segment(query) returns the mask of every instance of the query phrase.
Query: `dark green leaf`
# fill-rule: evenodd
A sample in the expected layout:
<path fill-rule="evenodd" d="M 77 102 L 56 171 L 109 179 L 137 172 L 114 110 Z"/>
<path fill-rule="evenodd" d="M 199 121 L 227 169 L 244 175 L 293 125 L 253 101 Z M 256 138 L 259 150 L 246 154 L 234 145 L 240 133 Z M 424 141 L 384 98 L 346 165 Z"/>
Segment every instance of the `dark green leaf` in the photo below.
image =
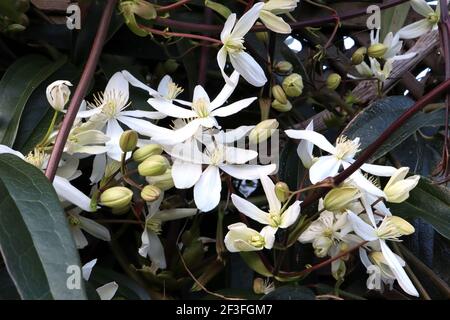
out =
<path fill-rule="evenodd" d="M 315 300 L 315 295 L 312 290 L 311 290 L 306 287 L 302 286 L 282 286 L 267 294 L 260 299 L 263 300 Z"/>
<path fill-rule="evenodd" d="M 13 145 L 18 129 L 21 116 L 23 112 L 25 105 L 33 92 L 40 84 L 64 64 L 67 58 L 63 56 L 56 61 L 52 61 L 43 56 L 37 55 L 28 55 L 17 60 L 7 71 L 0 81 L 0 100 L 2 104 L 0 111 L 0 143 L 9 146 Z"/>
<path fill-rule="evenodd" d="M 395 121 L 408 109 L 414 104 L 414 101 L 407 97 L 403 96 L 393 96 L 378 100 L 362 111 L 347 125 L 342 134 L 353 139 L 357 137 L 361 138 L 361 149 L 364 149 L 378 138 L 385 129 Z M 409 137 L 419 129 L 425 126 L 439 126 L 444 124 L 444 110 L 440 109 L 428 113 L 422 112 L 418 112 L 407 121 L 393 134 L 388 139 L 375 153 L 371 159 L 373 161 L 383 156 Z"/>
<path fill-rule="evenodd" d="M 86 299 L 82 281 L 80 289 L 68 289 L 67 280 L 70 275 L 67 271 L 68 266 L 80 266 L 79 257 L 65 216 L 57 196 L 53 188 L 41 171 L 17 157 L 9 154 L 0 154 L 0 193 L 3 197 L 0 201 L 0 247 L 7 269 L 16 286 L 19 293 L 23 299 Z"/>
<path fill-rule="evenodd" d="M 448 188 L 434 184 L 428 179 L 421 178 L 418 185 L 410 193 L 410 197 L 405 202 L 398 204 L 391 203 L 390 206 L 392 213 L 406 218 L 421 218 L 431 224 L 435 229 L 437 231 L 445 237 L 450 239 L 450 227 L 449 223 L 450 219 L 450 191 Z"/>

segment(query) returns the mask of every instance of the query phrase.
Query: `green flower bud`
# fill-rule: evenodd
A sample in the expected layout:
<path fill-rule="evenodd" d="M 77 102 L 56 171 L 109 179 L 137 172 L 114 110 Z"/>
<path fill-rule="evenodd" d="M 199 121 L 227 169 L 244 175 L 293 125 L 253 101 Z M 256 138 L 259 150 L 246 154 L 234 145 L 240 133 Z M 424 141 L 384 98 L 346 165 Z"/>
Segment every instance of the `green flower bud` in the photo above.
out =
<path fill-rule="evenodd" d="M 257 39 L 261 42 L 267 45 L 269 42 L 269 36 L 268 32 L 256 32 L 255 34 Z M 258 22 L 257 24 L 259 24 Z"/>
<path fill-rule="evenodd" d="M 341 82 L 341 77 L 340 75 L 336 73 L 333 73 L 329 75 L 326 82 L 327 86 L 328 89 L 332 90 L 336 90 L 339 86 Z"/>
<path fill-rule="evenodd" d="M 148 185 L 144 187 L 141 192 L 141 197 L 143 200 L 148 202 L 152 202 L 156 200 L 160 197 L 161 193 L 161 190 L 157 187 L 152 185 Z"/>
<path fill-rule="evenodd" d="M 167 59 L 169 60 L 165 61 L 163 66 L 166 73 L 169 74 L 173 73 L 174 72 L 178 69 L 179 65 L 179 64 L 176 60 L 172 59 Z"/>
<path fill-rule="evenodd" d="M 272 104 L 271 106 L 276 110 L 280 112 L 287 112 L 291 110 L 292 108 L 292 104 L 288 100 L 286 104 L 283 104 L 276 100 L 273 100 Z"/>
<path fill-rule="evenodd" d="M 286 104 L 288 100 L 287 99 L 286 95 L 283 89 L 280 85 L 276 85 L 272 87 L 272 94 L 275 99 L 282 104 Z"/>
<path fill-rule="evenodd" d="M 272 135 L 276 128 L 278 128 L 279 123 L 274 119 L 269 119 L 261 122 L 253 129 L 252 130 L 249 135 L 249 139 L 250 143 L 255 144 L 260 143 L 268 139 Z"/>
<path fill-rule="evenodd" d="M 174 183 L 171 172 L 171 170 L 169 167 L 164 174 L 156 176 L 150 176 L 146 177 L 147 182 L 152 185 L 156 187 L 157 187 L 163 191 L 166 191 L 174 187 Z"/>
<path fill-rule="evenodd" d="M 134 131 L 132 130 L 128 130 L 123 132 L 120 138 L 119 143 L 120 147 L 123 152 L 129 152 L 133 151 L 136 147 L 138 139 L 138 134 Z"/>
<path fill-rule="evenodd" d="M 351 187 L 340 187 L 332 189 L 330 192 L 328 192 L 324 199 L 323 204 L 324 202 L 324 208 L 329 211 L 335 212 L 339 212 L 346 209 L 348 205 L 359 197 L 359 192 L 357 188 Z"/>
<path fill-rule="evenodd" d="M 274 67 L 275 72 L 276 72 L 283 75 L 287 75 L 293 72 L 293 66 L 290 62 L 286 61 L 279 61 Z"/>
<path fill-rule="evenodd" d="M 100 196 L 100 203 L 104 206 L 111 208 L 122 209 L 128 206 L 131 202 L 133 196 L 133 192 L 129 189 L 125 187 L 120 186 L 116 186 L 108 189 L 103 192 Z"/>
<path fill-rule="evenodd" d="M 161 145 L 157 144 L 149 144 L 142 147 L 140 148 L 133 153 L 133 159 L 137 162 L 143 162 L 143 161 L 151 156 L 156 155 L 160 155 L 163 151 L 163 149 Z"/>
<path fill-rule="evenodd" d="M 284 182 L 279 181 L 275 186 L 275 193 L 277 197 L 280 202 L 284 202 L 289 198 L 290 192 L 288 185 Z"/>
<path fill-rule="evenodd" d="M 287 96 L 292 97 L 297 97 L 301 95 L 303 90 L 303 81 L 301 75 L 297 74 L 298 73 L 293 73 L 285 78 L 283 81 L 282 86 Z"/>
<path fill-rule="evenodd" d="M 25 31 L 26 27 L 20 24 L 12 24 L 7 26 L 6 31 L 12 33 Z"/>
<path fill-rule="evenodd" d="M 354 65 L 358 65 L 362 63 L 364 60 L 366 52 L 367 54 L 367 49 L 364 47 L 360 47 L 354 52 L 351 58 L 352 64 Z"/>
<path fill-rule="evenodd" d="M 163 174 L 168 168 L 170 164 L 169 164 L 168 160 L 164 156 L 158 155 L 154 155 L 149 157 L 141 163 L 138 167 L 138 171 L 141 176 L 155 176 Z"/>
<path fill-rule="evenodd" d="M 369 57 L 378 58 L 382 58 L 386 52 L 388 48 L 383 44 L 379 43 L 371 45 L 367 50 L 367 53 Z"/>

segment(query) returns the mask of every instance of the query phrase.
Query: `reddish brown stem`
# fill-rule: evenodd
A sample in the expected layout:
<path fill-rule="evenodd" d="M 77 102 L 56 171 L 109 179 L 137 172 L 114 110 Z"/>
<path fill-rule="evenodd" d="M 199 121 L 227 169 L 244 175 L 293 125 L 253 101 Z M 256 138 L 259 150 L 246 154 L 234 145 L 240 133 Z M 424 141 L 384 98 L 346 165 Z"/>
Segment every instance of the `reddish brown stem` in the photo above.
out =
<path fill-rule="evenodd" d="M 52 153 L 49 160 L 45 174 L 50 181 L 53 181 L 66 142 L 70 131 L 79 109 L 81 103 L 86 94 L 88 87 L 93 76 L 109 29 L 110 21 L 116 5 L 117 0 L 108 0 L 102 15 L 100 23 L 87 61 L 82 74 L 78 85 L 74 93 L 69 105 L 66 116 L 64 118 L 61 128 L 58 133 Z"/>
<path fill-rule="evenodd" d="M 179 1 L 169 5 L 160 7 L 155 10 L 160 13 L 162 12 L 165 12 L 173 10 L 183 6 L 192 0 L 182 0 L 180 1 Z"/>
<path fill-rule="evenodd" d="M 206 79 L 207 70 L 209 59 L 209 47 L 204 42 L 204 46 L 202 46 L 201 50 L 201 54 L 199 64 L 199 74 L 198 83 L 203 86 L 205 85 Z M 206 7 L 204 12 L 205 18 L 205 22 L 209 24 L 211 22 L 212 18 L 212 11 L 211 9 Z"/>
<path fill-rule="evenodd" d="M 223 44 L 220 40 L 206 36 L 199 35 L 193 34 L 183 33 L 164 31 L 156 29 L 142 25 L 138 25 L 141 29 L 146 30 L 151 33 L 167 37 L 171 36 L 176 37 L 180 37 L 193 39 L 211 42 L 217 44 Z"/>

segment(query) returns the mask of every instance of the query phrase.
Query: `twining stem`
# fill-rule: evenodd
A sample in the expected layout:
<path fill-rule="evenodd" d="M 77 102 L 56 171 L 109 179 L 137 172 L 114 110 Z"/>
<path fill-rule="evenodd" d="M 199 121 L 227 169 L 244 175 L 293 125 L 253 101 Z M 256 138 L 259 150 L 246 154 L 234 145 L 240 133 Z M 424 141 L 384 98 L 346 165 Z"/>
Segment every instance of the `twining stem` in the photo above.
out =
<path fill-rule="evenodd" d="M 206 41 L 221 45 L 222 43 L 220 40 L 206 36 L 199 35 L 195 34 L 184 33 L 165 31 L 160 30 L 152 28 L 147 26 L 141 25 L 139 25 L 140 28 L 147 31 L 152 34 L 155 34 L 160 35 L 166 37 L 178 37 L 194 39 L 199 40 Z"/>
<path fill-rule="evenodd" d="M 84 68 L 78 85 L 74 93 L 69 105 L 66 116 L 65 116 L 60 129 L 56 138 L 55 144 L 45 173 L 47 178 L 51 181 L 54 179 L 59 162 L 61 158 L 64 147 L 73 124 L 81 104 L 82 100 L 85 96 L 94 73 L 107 35 L 112 15 L 116 6 L 117 0 L 108 0 L 101 18 L 100 22 L 88 59 Z"/>
<path fill-rule="evenodd" d="M 59 111 L 57 110 L 55 110 L 50 124 L 47 131 L 45 135 L 39 144 L 36 146 L 37 148 L 42 147 L 46 145 L 48 139 L 53 131 L 58 115 Z"/>
<path fill-rule="evenodd" d="M 174 28 L 182 30 L 188 30 L 192 32 L 199 32 L 217 34 L 221 32 L 223 28 L 223 25 L 202 24 L 174 20 L 166 18 L 157 17 L 153 22 L 157 25 Z M 323 26 L 323 24 L 335 22 L 338 17 L 340 21 L 351 19 L 366 14 L 366 8 L 362 8 L 342 14 L 338 16 L 332 15 L 299 21 L 290 23 L 291 28 L 294 30 L 314 26 Z M 393 0 L 378 4 L 381 10 L 395 6 L 408 1 L 409 0 Z M 262 24 L 260 25 L 256 25 L 250 30 L 253 32 L 265 31 L 269 30 Z"/>
<path fill-rule="evenodd" d="M 192 0 L 182 0 L 177 2 L 176 2 L 172 4 L 164 6 L 157 8 L 156 9 L 157 12 L 162 13 L 160 12 L 165 12 L 173 10 L 183 6 Z"/>

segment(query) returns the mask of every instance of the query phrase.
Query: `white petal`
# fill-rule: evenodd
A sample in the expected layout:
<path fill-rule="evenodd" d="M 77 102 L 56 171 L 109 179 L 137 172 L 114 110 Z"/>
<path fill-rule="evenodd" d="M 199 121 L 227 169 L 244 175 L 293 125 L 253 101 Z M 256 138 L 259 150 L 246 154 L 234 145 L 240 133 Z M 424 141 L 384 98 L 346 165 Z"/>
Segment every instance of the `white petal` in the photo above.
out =
<path fill-rule="evenodd" d="M 176 118 L 193 118 L 197 117 L 197 114 L 192 110 L 187 109 L 177 106 L 166 100 L 155 98 L 150 98 L 147 102 L 155 109 L 160 112 L 169 116 Z"/>
<path fill-rule="evenodd" d="M 221 33 L 220 37 L 222 42 L 225 42 L 226 38 L 230 35 L 233 28 L 235 24 L 236 20 L 236 15 L 237 14 L 233 13 L 229 15 L 224 25 L 224 27 Z"/>
<path fill-rule="evenodd" d="M 176 188 L 181 189 L 191 188 L 199 179 L 202 173 L 202 164 L 192 163 L 180 160 L 176 159 L 178 160 L 174 160 L 171 173 L 172 173 L 172 177 Z"/>
<path fill-rule="evenodd" d="M 235 102 L 227 106 L 219 108 L 211 112 L 211 116 L 225 117 L 230 115 L 235 114 L 251 105 L 257 98 L 256 97 L 252 97 Z"/>
<path fill-rule="evenodd" d="M 120 138 L 124 130 L 121 127 L 116 119 L 110 119 L 107 125 L 106 134 L 110 139 L 106 144 L 109 148 L 108 153 L 107 153 L 109 157 L 117 161 L 121 160 L 122 151 L 119 144 Z"/>
<path fill-rule="evenodd" d="M 314 131 L 310 130 L 286 130 L 285 132 L 287 136 L 294 139 L 301 140 L 305 140 L 309 141 L 321 149 L 326 151 L 331 154 L 334 154 L 336 151 L 335 147 L 322 135 Z"/>
<path fill-rule="evenodd" d="M 221 131 L 214 136 L 215 140 L 219 143 L 222 144 L 226 144 L 234 142 L 239 140 L 245 136 L 248 132 L 252 130 L 255 126 L 241 126 L 233 130 Z"/>
<path fill-rule="evenodd" d="M 127 116 L 139 118 L 158 119 L 162 119 L 166 117 L 166 115 L 162 113 L 158 112 L 150 111 L 134 110 L 130 110 L 128 111 L 124 111 L 120 112 L 120 116 Z"/>
<path fill-rule="evenodd" d="M 218 51 L 217 56 L 217 60 L 219 68 L 224 79 L 229 86 L 232 87 L 237 85 L 237 83 L 234 83 L 230 78 L 225 72 L 225 68 L 227 56 L 227 51 L 225 47 L 224 46 Z"/>
<path fill-rule="evenodd" d="M 380 244 L 383 255 L 389 265 L 397 280 L 401 288 L 407 293 L 413 296 L 419 296 L 419 294 L 400 263 L 394 254 L 384 241 L 380 241 Z"/>
<path fill-rule="evenodd" d="M 94 115 L 101 113 L 102 109 L 100 108 L 93 108 L 95 109 L 83 110 L 79 111 L 76 116 L 78 118 L 89 118 L 93 116 Z"/>
<path fill-rule="evenodd" d="M 389 166 L 378 165 L 370 164 L 363 164 L 360 168 L 364 171 L 366 172 L 377 176 L 388 177 L 392 176 L 395 173 L 397 169 L 395 167 Z"/>
<path fill-rule="evenodd" d="M 111 237 L 110 233 L 108 229 L 102 225 L 96 222 L 95 221 L 82 216 L 81 216 L 76 217 L 80 220 L 82 229 L 90 234 L 95 237 L 102 240 L 107 241 L 111 241 Z"/>
<path fill-rule="evenodd" d="M 278 229 L 270 226 L 266 226 L 261 230 L 260 234 L 264 237 L 265 241 L 265 245 L 264 247 L 269 250 L 273 248 L 273 246 L 275 239 L 275 235 Z"/>
<path fill-rule="evenodd" d="M 110 92 L 112 92 L 121 93 L 124 100 L 124 101 L 128 101 L 129 99 L 129 87 L 128 82 L 125 78 L 123 74 L 120 72 L 116 72 L 111 78 L 108 82 L 108 83 L 105 89 L 105 93 Z"/>
<path fill-rule="evenodd" d="M 194 198 L 196 206 L 203 212 L 207 212 L 215 208 L 218 204 L 220 200 L 221 190 L 222 189 L 220 175 L 218 167 L 210 165 L 203 173 L 194 188 Z"/>
<path fill-rule="evenodd" d="M 301 140 L 298 146 L 297 151 L 298 154 L 304 166 L 309 169 L 312 166 L 313 162 L 313 150 L 314 144 L 307 140 Z M 314 131 L 314 125 L 312 120 L 305 129 L 306 130 Z"/>
<path fill-rule="evenodd" d="M 237 210 L 252 219 L 262 224 L 266 224 L 266 225 L 271 223 L 270 217 L 268 213 L 263 211 L 257 207 L 252 203 L 240 197 L 235 194 L 232 194 L 231 197 L 233 203 Z"/>
<path fill-rule="evenodd" d="M 99 182 L 102 178 L 105 172 L 106 166 L 106 155 L 100 154 L 94 157 L 92 172 L 90 178 L 91 183 L 93 184 Z"/>
<path fill-rule="evenodd" d="M 315 184 L 323 180 L 328 177 L 334 177 L 338 173 L 341 163 L 335 156 L 321 156 L 311 167 L 309 173 L 311 183 Z"/>
<path fill-rule="evenodd" d="M 205 100 L 208 104 L 210 103 L 210 99 L 207 93 L 204 88 L 200 85 L 197 85 L 194 89 L 193 97 L 193 101 L 195 101 L 199 99 L 201 99 Z"/>
<path fill-rule="evenodd" d="M 371 182 L 362 174 L 360 170 L 356 170 L 351 176 L 351 178 L 357 186 L 358 188 L 362 189 L 367 192 L 378 197 L 385 197 L 385 196 L 384 192 L 377 187 Z"/>
<path fill-rule="evenodd" d="M 168 95 L 169 91 L 169 85 L 172 81 L 173 83 L 171 76 L 169 75 L 165 75 L 160 81 L 158 85 L 157 91 L 162 97 L 166 97 Z"/>
<path fill-rule="evenodd" d="M 158 219 L 164 222 L 169 221 L 186 218 L 189 217 L 193 216 L 199 211 L 195 208 L 175 208 L 177 209 L 172 209 L 162 210 L 158 211 L 153 217 Z"/>
<path fill-rule="evenodd" d="M 146 91 L 152 96 L 159 96 L 158 92 L 155 90 L 151 88 L 136 78 L 127 71 L 123 69 L 122 73 L 125 78 L 132 86 L 140 88 Z"/>
<path fill-rule="evenodd" d="M 352 212 L 348 212 L 348 218 L 353 227 L 356 234 L 362 238 L 367 241 L 371 241 L 376 240 L 378 239 L 375 233 L 375 229 L 368 224 L 355 214 Z"/>
<path fill-rule="evenodd" d="M 405 39 L 413 39 L 419 37 L 432 30 L 432 24 L 429 23 L 427 19 L 422 19 L 406 26 L 402 28 L 398 31 L 400 38 Z"/>
<path fill-rule="evenodd" d="M 270 212 L 277 213 L 279 213 L 281 209 L 281 203 L 278 199 L 275 193 L 275 186 L 273 182 L 268 176 L 262 175 L 260 178 L 261 183 L 263 187 L 265 194 L 269 204 Z"/>
<path fill-rule="evenodd" d="M 70 183 L 68 180 L 58 176 L 55 176 L 53 183 L 53 188 L 54 186 L 56 192 L 60 198 L 66 200 L 82 209 L 82 210 L 90 212 L 93 211 L 90 206 L 91 199 L 72 185 Z"/>
<path fill-rule="evenodd" d="M 257 151 L 244 149 L 239 148 L 226 146 L 225 149 L 225 161 L 229 164 L 243 164 L 251 160 L 256 158 L 258 155 Z"/>
<path fill-rule="evenodd" d="M 119 286 L 118 285 L 116 282 L 110 282 L 96 289 L 97 293 L 99 296 L 101 300 L 111 300 L 114 296 L 117 291 Z"/>
<path fill-rule="evenodd" d="M 243 180 L 258 179 L 262 175 L 270 175 L 274 173 L 276 169 L 275 163 L 270 165 L 263 166 L 259 165 L 221 165 L 220 168 L 227 173 L 235 178 Z"/>
<path fill-rule="evenodd" d="M 267 28 L 277 33 L 284 34 L 290 34 L 292 30 L 289 24 L 284 21 L 281 17 L 277 16 L 269 11 L 263 9 L 260 13 L 260 18 L 261 20 Z"/>
<path fill-rule="evenodd" d="M 167 268 L 164 250 L 164 248 L 157 234 L 151 231 L 147 231 L 149 241 L 148 254 L 149 257 L 153 264 L 155 264 L 158 268 L 163 269 Z"/>
<path fill-rule="evenodd" d="M 4 154 L 4 153 L 8 154 L 12 154 L 22 159 L 24 159 L 24 155 L 17 151 L 16 151 L 9 147 L 5 145 L 1 145 L 0 143 L 0 154 Z"/>
<path fill-rule="evenodd" d="M 131 129 L 134 130 L 140 134 L 151 137 L 157 135 L 163 135 L 172 131 L 172 130 L 166 128 L 160 127 L 154 124 L 147 120 L 124 116 L 119 116 L 117 119 Z"/>
<path fill-rule="evenodd" d="M 247 52 L 242 51 L 237 53 L 230 53 L 230 61 L 235 69 L 245 80 L 251 84 L 256 87 L 260 87 L 264 85 L 267 81 L 267 79 L 263 70 L 261 67 Z"/>
<path fill-rule="evenodd" d="M 76 246 L 77 249 L 81 249 L 85 248 L 88 244 L 88 242 L 85 236 L 81 230 L 78 226 L 77 226 L 69 228 L 71 229 L 72 233 Z"/>
<path fill-rule="evenodd" d="M 260 12 L 264 5 L 264 3 L 260 2 L 258 2 L 239 19 L 235 25 L 235 26 L 232 32 L 232 37 L 240 37 L 238 38 L 244 37 L 251 28 L 252 28 L 259 16 Z"/>
<path fill-rule="evenodd" d="M 410 2 L 411 6 L 416 12 L 424 17 L 427 17 L 429 13 L 434 13 L 434 11 L 428 4 L 425 0 L 411 0 Z"/>
<path fill-rule="evenodd" d="M 292 205 L 288 207 L 288 208 L 282 215 L 282 220 L 280 226 L 280 228 L 286 228 L 290 227 L 293 223 L 295 223 L 300 213 L 300 207 L 301 201 L 295 201 Z"/>
<path fill-rule="evenodd" d="M 167 130 L 167 132 L 162 135 L 158 134 L 159 135 L 153 135 L 152 140 L 158 143 L 165 145 L 174 145 L 185 141 L 195 135 L 199 129 L 201 125 L 201 118 L 192 121 L 183 127 L 179 129 L 175 130 Z"/>
<path fill-rule="evenodd" d="M 237 71 L 233 71 L 233 72 L 230 77 L 231 84 L 227 82 L 226 82 L 223 88 L 217 96 L 211 103 L 210 106 L 210 110 L 213 110 L 223 105 L 231 95 L 234 91 L 238 83 L 240 75 Z"/>
<path fill-rule="evenodd" d="M 82 266 L 82 275 L 84 280 L 88 281 L 90 277 L 92 270 L 95 265 L 97 261 L 97 259 L 94 259 L 90 261 Z"/>

